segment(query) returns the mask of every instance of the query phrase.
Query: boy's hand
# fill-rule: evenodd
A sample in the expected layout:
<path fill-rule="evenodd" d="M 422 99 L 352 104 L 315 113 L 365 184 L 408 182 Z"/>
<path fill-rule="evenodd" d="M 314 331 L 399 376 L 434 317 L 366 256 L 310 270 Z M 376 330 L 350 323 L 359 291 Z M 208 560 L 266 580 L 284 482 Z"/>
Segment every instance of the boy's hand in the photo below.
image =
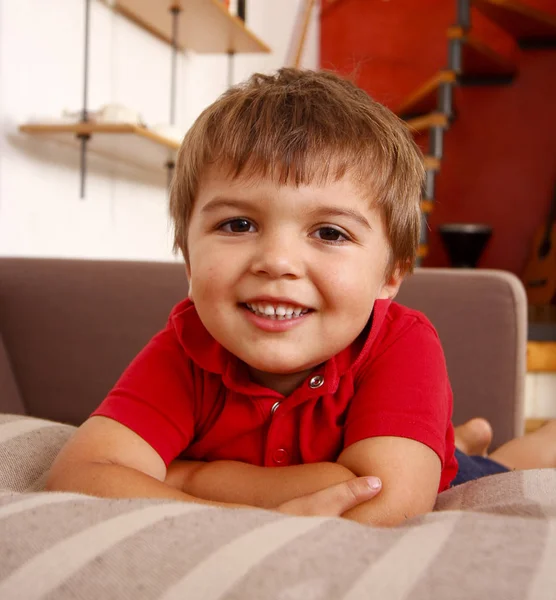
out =
<path fill-rule="evenodd" d="M 313 493 L 286 502 L 278 506 L 276 510 L 282 513 L 301 516 L 318 516 L 339 517 L 345 512 L 373 498 L 380 492 L 382 485 L 380 479 L 373 477 L 360 477 L 343 482 Z"/>

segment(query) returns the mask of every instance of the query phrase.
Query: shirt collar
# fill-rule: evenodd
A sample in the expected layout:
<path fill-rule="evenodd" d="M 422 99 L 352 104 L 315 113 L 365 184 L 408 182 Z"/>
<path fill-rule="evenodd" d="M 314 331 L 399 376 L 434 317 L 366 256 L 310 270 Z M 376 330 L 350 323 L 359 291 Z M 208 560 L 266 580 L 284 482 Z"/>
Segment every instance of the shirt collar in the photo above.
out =
<path fill-rule="evenodd" d="M 174 330 L 183 349 L 190 359 L 205 371 L 221 375 L 225 386 L 241 393 L 257 396 L 272 396 L 283 397 L 279 393 L 259 385 L 250 379 L 247 366 L 228 351 L 214 339 L 204 326 L 191 300 L 187 299 L 175 306 L 170 315 L 169 323 Z M 303 385 L 305 397 L 319 396 L 336 393 L 340 378 L 350 370 L 356 370 L 366 359 L 388 312 L 391 301 L 379 299 L 375 301 L 372 314 L 366 327 L 359 337 L 348 347 L 314 370 Z M 324 382 L 318 387 L 311 387 L 310 382 L 316 375 L 323 376 Z"/>

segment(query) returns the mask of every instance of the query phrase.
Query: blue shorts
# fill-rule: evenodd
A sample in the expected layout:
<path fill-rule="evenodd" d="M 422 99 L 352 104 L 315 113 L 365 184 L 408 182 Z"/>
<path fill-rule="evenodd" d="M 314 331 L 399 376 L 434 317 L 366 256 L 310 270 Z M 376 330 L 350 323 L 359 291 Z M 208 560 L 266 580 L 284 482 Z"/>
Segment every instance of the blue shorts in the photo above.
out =
<path fill-rule="evenodd" d="M 455 454 L 458 464 L 458 472 L 455 478 L 451 483 L 451 487 L 489 475 L 497 474 L 501 473 L 508 472 L 508 468 L 493 460 L 482 456 L 469 456 L 456 449 Z"/>

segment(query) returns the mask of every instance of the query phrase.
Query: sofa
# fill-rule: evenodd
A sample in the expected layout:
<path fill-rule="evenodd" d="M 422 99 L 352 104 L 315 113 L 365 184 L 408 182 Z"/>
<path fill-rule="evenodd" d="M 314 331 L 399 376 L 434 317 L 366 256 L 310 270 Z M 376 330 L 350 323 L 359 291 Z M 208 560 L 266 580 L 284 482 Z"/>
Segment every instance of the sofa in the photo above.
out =
<path fill-rule="evenodd" d="M 391 529 L 368 527 L 338 518 L 292 517 L 261 509 L 225 509 L 196 504 L 144 499 L 126 500 L 102 499 L 76 494 L 42 492 L 46 474 L 59 449 L 102 399 L 127 364 L 151 336 L 163 327 L 171 307 L 187 293 L 183 265 L 177 263 L 0 258 L 0 596 L 2 600 L 39 598 L 74 599 L 104 598 L 277 599 L 281 600 L 391 598 L 554 598 L 556 549 L 556 469 L 504 473 L 471 482 L 440 494 L 434 511 Z M 455 398 L 454 422 L 459 423 L 473 416 L 485 416 L 494 424 L 494 447 L 522 433 L 526 338 L 526 302 L 523 288 L 515 276 L 500 271 L 476 270 L 418 269 L 403 285 L 397 300 L 426 313 L 437 329 L 444 347 Z"/>

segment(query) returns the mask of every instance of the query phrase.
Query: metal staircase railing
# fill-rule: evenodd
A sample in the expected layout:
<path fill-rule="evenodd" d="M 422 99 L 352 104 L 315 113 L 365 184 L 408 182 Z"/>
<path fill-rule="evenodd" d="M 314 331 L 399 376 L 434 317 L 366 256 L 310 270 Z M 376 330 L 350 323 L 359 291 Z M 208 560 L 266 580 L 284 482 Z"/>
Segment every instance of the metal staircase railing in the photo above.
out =
<path fill-rule="evenodd" d="M 439 83 L 437 101 L 437 113 L 445 116 L 446 120 L 441 124 L 434 124 L 429 127 L 428 155 L 440 161 L 443 157 L 444 136 L 450 121 L 453 117 L 453 90 L 457 82 L 457 75 L 463 72 L 463 40 L 459 38 L 455 39 L 451 38 L 448 42 L 448 72 L 454 73 L 456 77 L 446 78 Z M 427 254 L 429 229 L 427 219 L 434 206 L 435 198 L 436 179 L 439 169 L 427 169 L 422 204 L 421 230 L 420 249 L 418 259 L 418 265 Z M 471 24 L 471 11 L 470 0 L 457 0 L 457 20 L 456 25 L 465 32 L 469 31 Z"/>

